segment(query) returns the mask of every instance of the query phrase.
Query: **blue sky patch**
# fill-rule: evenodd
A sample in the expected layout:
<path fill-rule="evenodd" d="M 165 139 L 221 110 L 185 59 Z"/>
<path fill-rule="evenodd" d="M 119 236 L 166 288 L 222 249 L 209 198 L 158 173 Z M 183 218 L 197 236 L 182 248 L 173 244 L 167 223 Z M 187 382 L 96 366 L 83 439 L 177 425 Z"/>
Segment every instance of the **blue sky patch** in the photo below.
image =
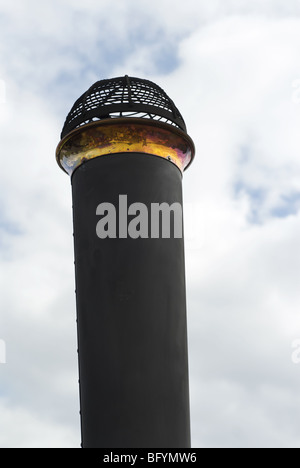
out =
<path fill-rule="evenodd" d="M 250 200 L 250 210 L 248 216 L 248 221 L 252 224 L 262 224 L 262 207 L 265 201 L 267 196 L 267 190 L 261 187 L 251 187 L 247 185 L 240 181 L 234 185 L 234 195 L 237 199 L 241 194 L 246 194 Z"/>
<path fill-rule="evenodd" d="M 11 221 L 4 215 L 3 211 L 0 210 L 0 252 L 5 252 L 7 253 L 9 248 L 9 244 L 7 244 L 12 242 L 14 237 L 22 234 L 21 230 L 17 224 Z"/>
<path fill-rule="evenodd" d="M 271 216 L 279 218 L 283 218 L 287 217 L 291 215 L 296 215 L 298 212 L 300 208 L 300 192 L 294 192 L 288 195 L 282 195 L 281 198 L 281 203 L 271 211 Z"/>

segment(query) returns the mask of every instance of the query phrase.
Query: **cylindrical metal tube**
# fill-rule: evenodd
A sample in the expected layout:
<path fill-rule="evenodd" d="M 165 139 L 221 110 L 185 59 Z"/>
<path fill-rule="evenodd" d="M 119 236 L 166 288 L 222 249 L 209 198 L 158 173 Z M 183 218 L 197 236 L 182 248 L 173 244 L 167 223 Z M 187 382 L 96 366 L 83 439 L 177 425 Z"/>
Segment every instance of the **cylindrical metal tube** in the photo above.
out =
<path fill-rule="evenodd" d="M 184 253 L 183 237 L 176 238 L 174 230 L 175 214 L 169 218 L 171 225 L 170 238 L 162 238 L 162 231 L 157 239 L 151 237 L 157 221 L 152 210 L 153 204 L 182 205 L 182 174 L 175 165 L 161 158 L 138 153 L 127 153 L 96 158 L 78 167 L 72 176 L 76 277 L 82 440 L 83 447 L 190 447 L 190 439 L 187 340 Z M 97 207 L 104 202 L 116 208 L 116 217 L 111 219 L 110 233 L 114 236 L 114 221 L 116 237 L 98 238 L 96 227 L 101 217 L 97 215 Z M 137 202 L 147 208 L 148 216 L 142 228 L 145 238 L 131 238 L 130 233 L 130 222 L 136 218 L 128 214 L 131 205 Z M 160 214 L 160 232 L 167 212 Z"/>
<path fill-rule="evenodd" d="M 187 134 L 184 120 L 173 102 L 160 87 L 149 81 L 126 76 L 97 82 L 76 101 L 66 119 L 56 154 L 58 165 L 71 176 L 72 181 L 78 338 L 82 442 L 83 448 L 190 448 L 190 430 L 184 249 L 182 212 L 182 173 L 190 164 L 194 156 L 194 144 Z"/>

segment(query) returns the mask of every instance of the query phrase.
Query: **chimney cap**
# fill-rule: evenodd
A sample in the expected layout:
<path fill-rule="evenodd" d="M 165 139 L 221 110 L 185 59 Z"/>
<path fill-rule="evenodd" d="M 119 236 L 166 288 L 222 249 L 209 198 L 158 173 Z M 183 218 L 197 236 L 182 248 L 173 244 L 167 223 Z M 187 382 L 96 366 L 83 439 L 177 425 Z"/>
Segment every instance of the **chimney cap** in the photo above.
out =
<path fill-rule="evenodd" d="M 99 120 L 113 118 L 131 118 L 129 117 L 150 119 L 160 121 L 174 126 L 181 129 L 186 133 L 186 126 L 182 116 L 172 100 L 168 96 L 163 89 L 151 81 L 125 75 L 126 76 L 102 80 L 95 83 L 75 102 L 67 117 L 60 137 L 63 138 L 71 131 L 86 124 Z"/>

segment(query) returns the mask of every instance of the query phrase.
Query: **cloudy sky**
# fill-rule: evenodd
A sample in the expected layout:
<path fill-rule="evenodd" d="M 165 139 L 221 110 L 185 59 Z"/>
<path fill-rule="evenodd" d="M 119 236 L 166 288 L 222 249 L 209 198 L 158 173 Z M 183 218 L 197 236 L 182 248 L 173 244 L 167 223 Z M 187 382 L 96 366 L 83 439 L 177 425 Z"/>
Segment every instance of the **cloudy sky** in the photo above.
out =
<path fill-rule="evenodd" d="M 106 0 L 0 0 L 0 341 L 0 361 L 4 361 L 3 342 L 6 348 L 6 363 L 0 363 L 0 447 L 80 447 L 72 223 L 70 179 L 55 164 L 55 150 L 64 120 L 74 101 L 95 81 L 126 74 L 152 80 L 165 89 L 182 113 L 197 150 L 195 161 L 184 175 L 186 247 L 192 447 L 300 447 L 300 340 L 300 209 L 300 0 L 188 0 L 180 3 L 169 0 L 120 0 L 113 2 Z"/>

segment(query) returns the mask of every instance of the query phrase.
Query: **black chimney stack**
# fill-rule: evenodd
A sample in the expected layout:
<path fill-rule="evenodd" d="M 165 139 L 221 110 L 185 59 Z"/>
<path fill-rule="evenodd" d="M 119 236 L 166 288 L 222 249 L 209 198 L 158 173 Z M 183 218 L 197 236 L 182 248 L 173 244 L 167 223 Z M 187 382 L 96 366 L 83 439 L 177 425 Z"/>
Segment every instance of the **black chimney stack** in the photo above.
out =
<path fill-rule="evenodd" d="M 97 82 L 76 101 L 66 120 L 56 154 L 58 165 L 71 176 L 73 206 L 77 316 L 82 444 L 82 448 L 190 448 L 190 427 L 184 248 L 182 221 L 182 174 L 194 158 L 194 144 L 187 134 L 184 120 L 173 102 L 159 86 L 147 80 L 126 76 Z"/>

